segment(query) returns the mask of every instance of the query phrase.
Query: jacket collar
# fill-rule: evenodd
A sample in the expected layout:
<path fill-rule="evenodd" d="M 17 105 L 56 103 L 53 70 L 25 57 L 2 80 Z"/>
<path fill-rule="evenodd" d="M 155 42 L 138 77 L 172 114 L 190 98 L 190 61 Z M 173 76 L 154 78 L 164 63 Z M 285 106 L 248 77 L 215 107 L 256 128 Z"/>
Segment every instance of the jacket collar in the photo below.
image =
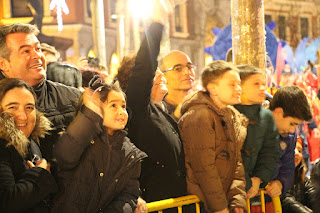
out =
<path fill-rule="evenodd" d="M 25 157 L 28 151 L 28 146 L 30 143 L 29 139 L 18 129 L 17 129 L 15 125 L 13 116 L 9 113 L 5 112 L 1 112 L 3 113 L 0 113 L 0 138 L 4 139 L 7 143 L 6 146 L 14 146 L 15 148 L 19 153 L 22 157 Z M 49 120 L 41 113 L 37 111 L 36 118 L 36 122 L 35 127 L 33 131 L 30 136 L 30 138 L 38 143 L 40 138 L 44 138 L 47 133 L 48 135 L 48 131 L 51 130 L 50 124 L 51 124 Z"/>

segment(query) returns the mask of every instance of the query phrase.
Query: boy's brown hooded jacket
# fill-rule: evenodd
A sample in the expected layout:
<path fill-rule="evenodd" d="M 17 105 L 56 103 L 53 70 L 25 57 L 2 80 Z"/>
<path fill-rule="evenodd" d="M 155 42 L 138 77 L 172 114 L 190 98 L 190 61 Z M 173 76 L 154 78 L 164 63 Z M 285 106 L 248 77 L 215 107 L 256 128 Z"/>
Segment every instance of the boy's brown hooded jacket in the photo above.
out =
<path fill-rule="evenodd" d="M 230 106 L 224 109 L 220 109 L 212 100 L 206 92 L 199 91 L 187 97 L 182 107 L 182 117 L 179 122 L 179 127 L 183 142 L 185 154 L 185 160 L 187 172 L 187 181 L 188 193 L 197 195 L 204 204 L 208 212 L 213 212 L 222 210 L 227 207 L 231 209 L 238 207 L 246 209 L 245 177 L 243 165 L 241 161 L 241 155 L 240 151 L 246 136 L 247 119 L 234 108 Z"/>

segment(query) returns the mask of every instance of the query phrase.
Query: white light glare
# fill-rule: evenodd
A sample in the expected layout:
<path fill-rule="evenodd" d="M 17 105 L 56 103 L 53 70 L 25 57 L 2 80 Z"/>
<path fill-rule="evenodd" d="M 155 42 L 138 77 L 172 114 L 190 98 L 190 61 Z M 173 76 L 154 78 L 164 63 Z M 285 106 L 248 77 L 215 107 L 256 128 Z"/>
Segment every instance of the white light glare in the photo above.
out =
<path fill-rule="evenodd" d="M 146 18 L 150 17 L 153 8 L 152 1 L 153 0 L 129 0 L 128 4 L 129 8 L 129 9 L 131 13 L 134 18 Z"/>

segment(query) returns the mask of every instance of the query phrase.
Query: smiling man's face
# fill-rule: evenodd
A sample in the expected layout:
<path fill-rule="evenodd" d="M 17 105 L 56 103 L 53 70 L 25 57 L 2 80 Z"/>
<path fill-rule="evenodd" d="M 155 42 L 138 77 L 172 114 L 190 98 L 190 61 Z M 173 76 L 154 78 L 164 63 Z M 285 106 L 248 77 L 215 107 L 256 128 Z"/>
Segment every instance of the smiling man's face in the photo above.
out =
<path fill-rule="evenodd" d="M 31 86 L 38 84 L 46 75 L 45 66 L 46 68 L 45 58 L 41 50 L 39 41 L 35 35 L 31 33 L 23 33 L 20 32 L 16 33 L 11 33 L 6 36 L 6 44 L 10 51 L 10 55 L 9 60 L 0 57 L 0 67 L 7 77 L 12 78 L 18 78 L 23 80 Z"/>

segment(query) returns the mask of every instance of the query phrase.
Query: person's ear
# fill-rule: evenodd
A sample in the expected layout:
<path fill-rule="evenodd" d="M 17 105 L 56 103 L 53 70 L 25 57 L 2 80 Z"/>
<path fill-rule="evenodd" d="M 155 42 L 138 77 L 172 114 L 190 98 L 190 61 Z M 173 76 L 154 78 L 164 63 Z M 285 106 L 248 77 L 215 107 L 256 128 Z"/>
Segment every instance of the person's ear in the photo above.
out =
<path fill-rule="evenodd" d="M 210 94 L 214 96 L 218 95 L 217 94 L 216 89 L 216 87 L 214 83 L 210 83 L 207 85 L 207 89 Z"/>
<path fill-rule="evenodd" d="M 0 57 L 0 69 L 4 72 L 8 72 L 9 70 L 10 65 L 8 60 L 4 58 Z"/>
<path fill-rule="evenodd" d="M 284 116 L 284 112 L 282 108 L 280 107 L 276 107 L 278 108 L 275 108 L 274 112 L 279 116 L 285 117 Z"/>

